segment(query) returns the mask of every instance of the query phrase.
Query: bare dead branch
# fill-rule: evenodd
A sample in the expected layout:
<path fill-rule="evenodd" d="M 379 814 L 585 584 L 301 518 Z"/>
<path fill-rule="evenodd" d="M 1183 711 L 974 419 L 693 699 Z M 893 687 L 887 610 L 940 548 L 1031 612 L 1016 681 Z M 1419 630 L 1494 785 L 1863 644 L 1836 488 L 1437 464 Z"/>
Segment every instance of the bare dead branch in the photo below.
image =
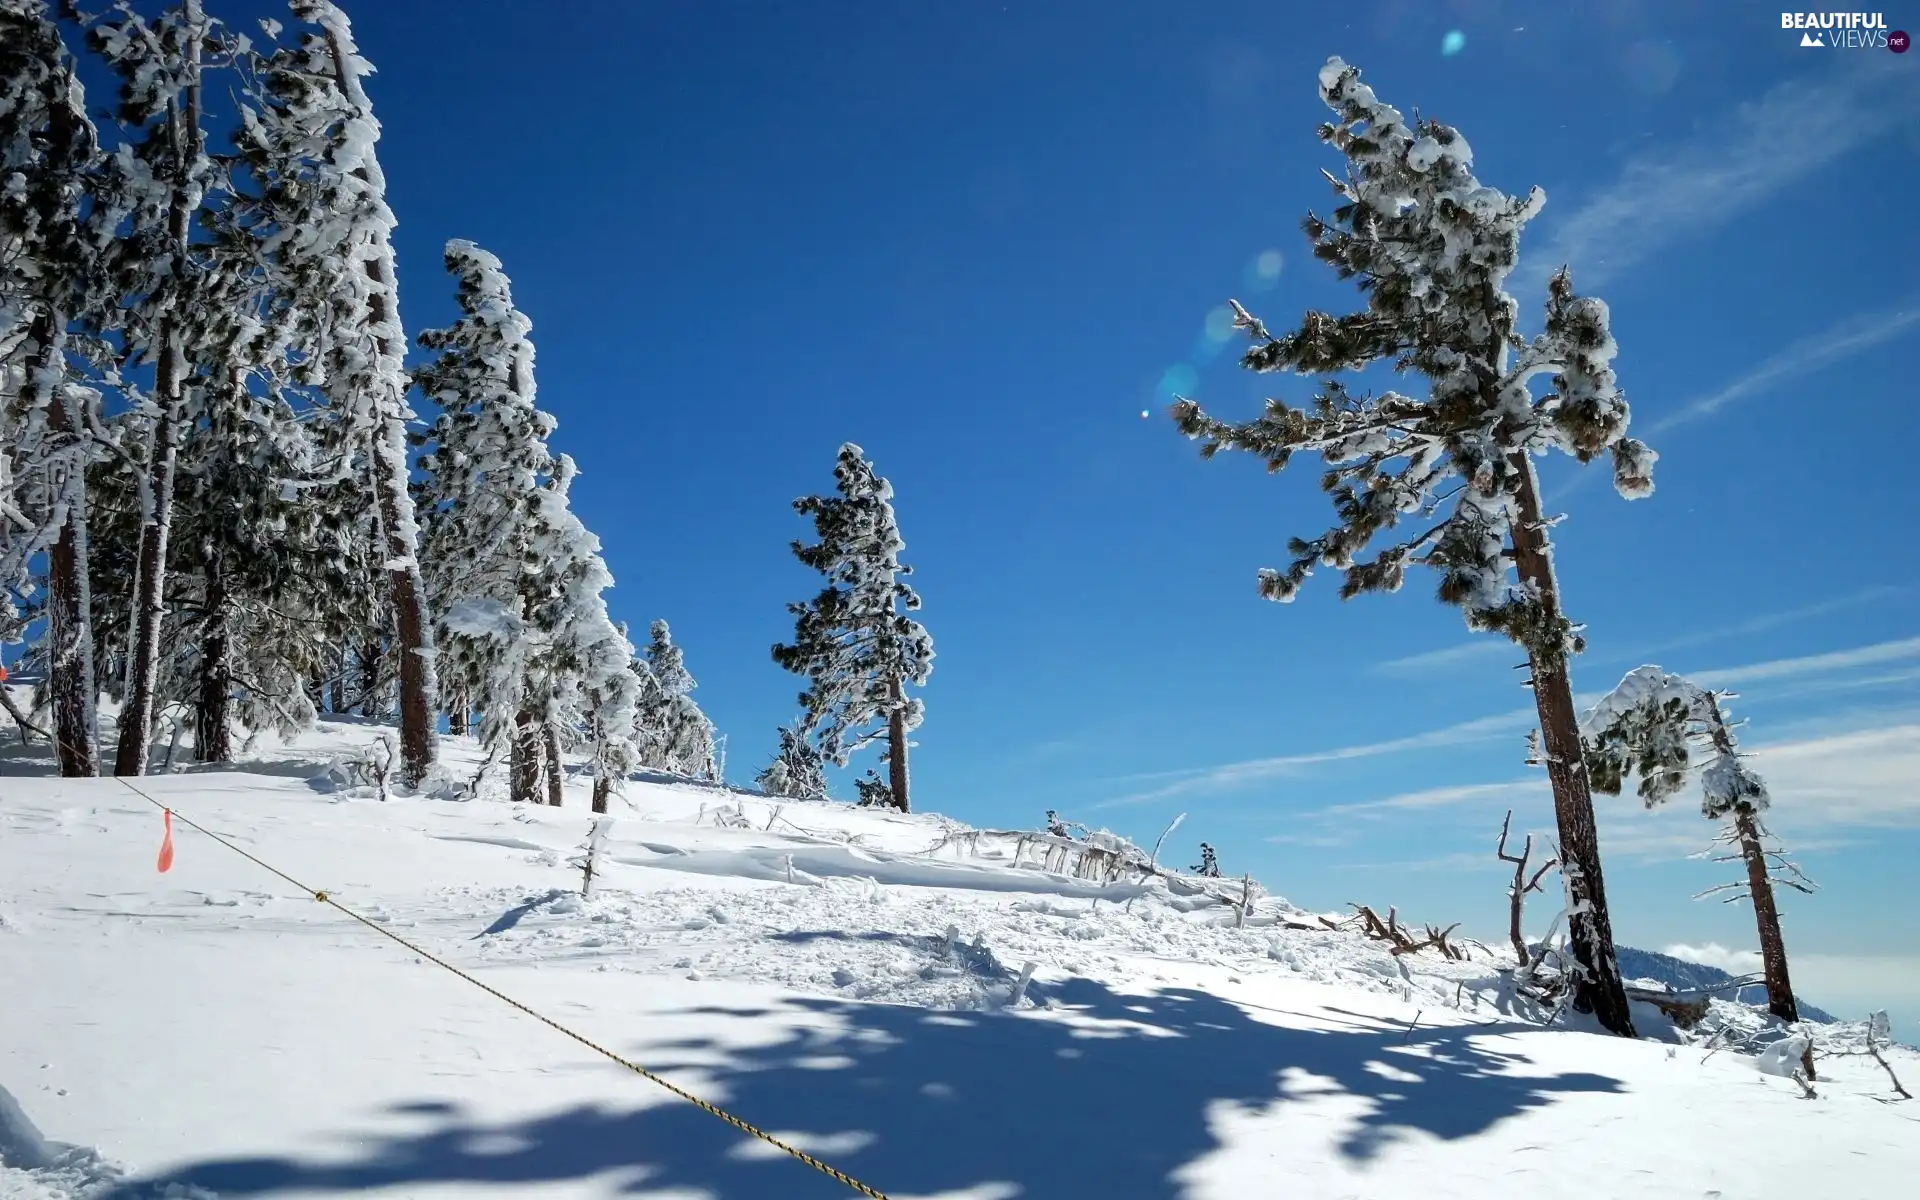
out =
<path fill-rule="evenodd" d="M 1902 1085 L 1890 1066 L 1877 1048 L 1869 1041 L 1868 1052 L 1874 1059 L 1887 1073 L 1895 1091 L 1901 1099 L 1910 1100 L 1914 1098 Z"/>
<path fill-rule="evenodd" d="M 1557 865 L 1558 857 L 1549 857 L 1528 880 L 1526 873 L 1531 853 L 1531 835 L 1529 834 L 1519 856 L 1508 854 L 1506 849 L 1512 813 L 1509 808 L 1505 816 L 1496 851 L 1499 861 L 1513 864 L 1515 868 L 1513 882 L 1510 888 L 1510 940 L 1522 968 L 1529 966 L 1531 959 L 1523 934 L 1524 897 L 1529 893 L 1540 890 L 1540 882 L 1548 870 Z"/>

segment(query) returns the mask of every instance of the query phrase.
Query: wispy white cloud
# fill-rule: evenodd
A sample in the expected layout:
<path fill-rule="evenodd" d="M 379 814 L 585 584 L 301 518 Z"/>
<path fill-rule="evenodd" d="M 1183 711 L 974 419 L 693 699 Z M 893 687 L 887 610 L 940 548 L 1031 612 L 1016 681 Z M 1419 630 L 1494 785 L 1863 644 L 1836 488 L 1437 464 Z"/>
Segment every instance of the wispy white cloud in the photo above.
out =
<path fill-rule="evenodd" d="M 1749 371 L 1711 393 L 1692 399 L 1647 427 L 1650 434 L 1658 434 L 1682 424 L 1704 419 L 1736 402 L 1792 378 L 1805 375 L 1842 358 L 1909 333 L 1920 334 L 1920 300 L 1911 299 L 1897 309 L 1887 312 L 1849 317 L 1817 333 L 1802 337 L 1759 363 Z"/>
<path fill-rule="evenodd" d="M 1371 668 L 1375 673 L 1401 675 L 1422 673 L 1478 659 L 1502 654 L 1521 655 L 1510 641 L 1500 637 L 1488 636 L 1454 646 L 1429 651 L 1377 663 Z"/>
<path fill-rule="evenodd" d="M 1316 810 L 1306 815 L 1324 818 L 1376 815 L 1394 812 L 1425 810 L 1471 804 L 1477 808 L 1487 801 L 1506 801 L 1548 794 L 1544 776 L 1493 783 L 1435 787 L 1399 793 L 1375 800 L 1338 804 Z"/>
<path fill-rule="evenodd" d="M 1134 782 L 1157 782 L 1156 786 L 1089 805 L 1094 811 L 1143 804 L 1198 792 L 1221 791 L 1295 774 L 1307 767 L 1466 744 L 1516 736 L 1537 723 L 1537 711 L 1530 705 L 1400 737 L 1325 749 L 1133 777 Z M 1715 687 L 1760 680 L 1833 676 L 1859 667 L 1920 657 L 1920 637 L 1880 643 L 1831 653 L 1768 661 L 1692 674 L 1700 682 Z M 1510 794 L 1517 795 L 1529 785 L 1538 786 L 1538 779 L 1500 783 L 1438 787 L 1318 810 L 1324 814 L 1400 809 L 1438 808 Z M 1886 681 L 1877 675 L 1833 680 L 1833 690 L 1874 685 Z M 1597 702 L 1602 692 L 1576 694 L 1576 705 L 1584 709 Z"/>
<path fill-rule="evenodd" d="M 1657 641 L 1641 648 L 1633 656 L 1650 655 L 1773 630 L 1803 621 L 1911 593 L 1915 589 L 1909 586 L 1874 585 L 1859 590 L 1794 608 L 1759 614 L 1736 622 L 1717 625 L 1713 628 Z M 1607 656 L 1616 659 L 1632 656 L 1621 654 Z"/>
<path fill-rule="evenodd" d="M 1096 803 L 1092 808 L 1103 809 L 1147 803 L 1197 791 L 1220 790 L 1285 776 L 1307 766 L 1462 744 L 1508 736 L 1525 729 L 1535 718 L 1535 709 L 1528 707 L 1393 739 L 1337 747 L 1325 750 L 1235 762 L 1177 774 L 1157 788 Z"/>
<path fill-rule="evenodd" d="M 1579 199 L 1565 217 L 1551 222 L 1552 234 L 1538 253 L 1527 256 L 1516 275 L 1535 285 L 1561 263 L 1571 264 L 1583 288 L 1601 284 L 1660 250 L 1761 204 L 1784 189 L 1897 132 L 1920 110 L 1920 78 L 1895 56 L 1881 55 L 1871 62 L 1848 61 L 1845 69 L 1821 78 L 1788 81 L 1707 124 L 1692 138 L 1629 159 L 1613 182 Z"/>
<path fill-rule="evenodd" d="M 1693 677 L 1704 685 L 1717 688 L 1765 680 L 1831 674 L 1856 668 L 1920 657 L 1920 636 L 1885 642 L 1829 653 L 1774 660 L 1734 667 L 1694 673 Z"/>
<path fill-rule="evenodd" d="M 1340 837 L 1291 834 L 1270 835 L 1261 840 L 1278 845 L 1292 845 L 1315 848 L 1330 848 L 1346 844 L 1346 839 Z"/>

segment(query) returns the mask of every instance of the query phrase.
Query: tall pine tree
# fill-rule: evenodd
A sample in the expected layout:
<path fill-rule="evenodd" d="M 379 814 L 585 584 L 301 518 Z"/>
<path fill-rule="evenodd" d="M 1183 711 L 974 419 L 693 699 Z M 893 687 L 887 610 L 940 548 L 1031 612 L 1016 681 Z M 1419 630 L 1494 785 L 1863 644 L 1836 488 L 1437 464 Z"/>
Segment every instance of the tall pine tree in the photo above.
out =
<path fill-rule="evenodd" d="M 1183 398 L 1173 408 L 1177 424 L 1210 457 L 1222 448 L 1252 452 L 1277 472 L 1298 452 L 1318 453 L 1339 523 L 1317 538 L 1292 540 L 1290 566 L 1259 575 L 1263 595 L 1289 601 L 1316 565 L 1342 572 L 1341 596 L 1399 589 L 1409 564 L 1440 571 L 1439 599 L 1462 609 L 1471 628 L 1504 633 L 1528 654 L 1571 902 L 1570 934 L 1579 970 L 1574 1003 L 1615 1033 L 1632 1036 L 1632 1024 L 1613 948 L 1590 787 L 1567 665 L 1581 645 L 1577 627 L 1563 613 L 1533 457 L 1557 449 L 1583 462 L 1611 453 L 1617 490 L 1629 500 L 1651 493 L 1652 450 L 1625 435 L 1629 413 L 1610 364 L 1616 351 L 1604 302 L 1576 295 L 1564 268 L 1550 282 L 1543 333 L 1529 340 L 1517 330 L 1517 305 L 1501 288 L 1517 260 L 1520 232 L 1545 201 L 1539 189 L 1517 199 L 1483 185 L 1472 175 L 1470 150 L 1458 131 L 1430 119 L 1410 125 L 1360 81 L 1359 72 L 1336 58 L 1319 71 L 1319 94 L 1337 117 L 1319 135 L 1346 158 L 1345 176 L 1326 175 L 1339 199 L 1329 221 L 1311 213 L 1303 224 L 1316 256 L 1359 285 L 1367 306 L 1345 317 L 1309 310 L 1296 330 L 1277 338 L 1235 302 L 1236 322 L 1254 341 L 1242 364 L 1255 371 L 1330 376 L 1382 363 L 1426 378 L 1426 399 L 1391 392 L 1356 397 L 1330 377 L 1308 410 L 1269 400 L 1264 416 L 1244 424 L 1221 422 Z M 1432 523 L 1363 560 L 1369 542 L 1411 515 Z M 1553 386 L 1537 397 L 1531 383 L 1544 375 Z"/>
<path fill-rule="evenodd" d="M 208 269 L 193 240 L 213 175 L 202 120 L 203 54 L 229 46 L 197 0 L 183 0 L 150 20 L 124 5 L 88 27 L 89 43 L 119 74 L 118 117 L 128 137 L 115 161 L 129 200 L 129 225 L 118 243 L 119 332 L 133 361 L 151 362 L 154 372 L 148 439 L 125 686 L 120 713 L 115 774 L 144 774 L 156 714 L 180 434 L 197 370 L 216 358 L 215 329 L 224 313 L 208 293 Z"/>
<path fill-rule="evenodd" d="M 613 780 L 631 769 L 636 686 L 624 667 L 633 649 L 608 617 L 602 593 L 611 583 L 595 538 L 572 513 L 568 495 L 574 465 L 547 447 L 555 419 L 537 408 L 531 321 L 513 304 L 510 281 L 497 258 L 469 241 L 453 240 L 445 247 L 446 266 L 456 279 L 461 318 L 451 327 L 421 333 L 419 341 L 437 356 L 416 374 L 419 384 L 441 409 L 420 462 L 425 569 L 446 679 L 479 718 L 478 737 L 490 747 L 508 744 L 513 799 L 535 800 L 544 759 L 550 801 L 558 803 L 562 746 L 586 746 L 593 758 L 598 803 Z"/>
<path fill-rule="evenodd" d="M 276 288 L 298 318 L 289 346 L 299 367 L 294 380 L 317 391 L 332 410 L 321 449 L 329 468 L 314 484 L 358 482 L 370 501 L 373 549 L 389 619 L 374 635 L 385 639 L 398 679 L 401 782 L 417 787 L 435 758 L 434 725 L 437 709 L 434 648 L 426 617 L 406 441 L 408 379 L 391 236 L 395 223 L 375 149 L 380 130 L 363 85 L 373 67 L 358 53 L 346 15 L 329 0 L 292 0 L 293 16 L 310 24 L 294 46 L 282 47 L 257 65 L 259 79 L 239 138 L 250 158 L 272 164 L 273 176 L 261 190 L 258 219 L 268 228 Z"/>
<path fill-rule="evenodd" d="M 98 743 L 87 477 L 98 428 L 98 392 L 85 385 L 73 344 L 74 326 L 100 305 L 105 292 L 97 230 L 103 222 L 95 200 L 101 158 L 96 130 L 86 115 L 84 91 L 57 28 L 40 0 L 0 0 L 0 181 L 0 311 L 0 426 L 8 445 L 0 503 L 0 587 L 6 588 L 13 635 L 33 617 L 44 616 L 48 626 L 43 649 L 58 759 L 63 776 L 98 774 Z M 32 566 L 43 553 L 46 559 L 45 607 L 23 612 L 13 600 L 28 591 Z"/>
<path fill-rule="evenodd" d="M 795 541 L 791 548 L 799 561 L 825 575 L 828 584 L 813 601 L 788 606 L 797 621 L 794 641 L 773 646 L 774 661 L 810 681 L 799 697 L 808 729 L 817 729 L 823 756 L 840 767 L 865 746 L 885 739 L 891 803 L 901 811 L 909 811 L 908 737 L 924 720 L 923 703 L 905 689 L 926 684 L 935 652 L 927 631 L 908 614 L 920 608 L 920 599 L 904 579 L 912 570 L 899 561 L 904 544 L 894 515 L 892 485 L 875 473 L 860 447 L 849 442 L 840 448 L 835 470 L 837 496 L 807 496 L 794 502 L 795 511 L 812 519 L 820 541 L 810 545 Z"/>

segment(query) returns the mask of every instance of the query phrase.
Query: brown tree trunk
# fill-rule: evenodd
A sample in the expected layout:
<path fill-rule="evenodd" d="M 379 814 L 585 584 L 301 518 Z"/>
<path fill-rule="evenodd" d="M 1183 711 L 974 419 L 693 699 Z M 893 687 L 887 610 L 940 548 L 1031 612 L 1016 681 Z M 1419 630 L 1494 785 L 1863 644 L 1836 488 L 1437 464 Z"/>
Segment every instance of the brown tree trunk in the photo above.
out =
<path fill-rule="evenodd" d="M 1791 984 L 1778 912 L 1756 819 L 1750 808 L 1742 806 L 1735 810 L 1735 825 L 1757 922 L 1757 929 L 1770 1012 L 1783 1021 L 1796 1022 L 1800 1019 Z"/>
<path fill-rule="evenodd" d="M 200 658 L 200 672 L 196 710 L 196 754 L 199 761 L 206 763 L 231 763 L 233 756 L 229 718 L 233 683 L 227 594 L 223 566 L 216 555 L 205 568 L 205 611 Z"/>
<path fill-rule="evenodd" d="M 1606 899 L 1590 786 L 1561 629 L 1562 615 L 1549 537 L 1542 520 L 1537 477 L 1531 459 L 1522 451 L 1510 461 L 1521 477 L 1512 532 L 1512 549 L 1518 577 L 1540 603 L 1539 622 L 1526 644 L 1540 725 L 1543 755 L 1554 799 L 1563 874 L 1574 910 L 1569 916 L 1569 934 L 1579 971 L 1573 1003 L 1578 1011 L 1593 1013 L 1603 1027 L 1620 1036 L 1634 1037 L 1631 1014 L 1617 962 Z"/>
<path fill-rule="evenodd" d="M 367 720 L 377 720 L 383 715 L 382 696 L 384 689 L 383 658 L 386 650 L 377 642 L 369 642 L 362 645 L 358 652 L 358 667 L 361 685 L 360 706 L 360 715 Z"/>
<path fill-rule="evenodd" d="M 608 813 L 612 781 L 610 777 L 603 775 L 595 778 L 592 793 L 592 812 L 598 814 Z"/>
<path fill-rule="evenodd" d="M 549 725 L 544 727 L 544 748 L 546 764 L 546 780 L 549 805 L 557 807 L 562 806 L 564 798 L 565 767 L 557 732 Z"/>
<path fill-rule="evenodd" d="M 910 811 L 909 790 L 909 749 L 901 680 L 896 678 L 890 682 L 890 696 L 894 705 L 889 716 L 889 747 L 888 751 L 889 781 L 893 806 L 903 813 Z"/>
<path fill-rule="evenodd" d="M 64 505 L 64 517 L 57 539 L 49 551 L 47 612 L 49 621 L 48 683 L 53 711 L 52 731 L 61 774 L 67 777 L 91 777 L 98 774 L 97 686 L 91 613 L 87 496 L 83 454 L 74 456 L 79 466 L 64 476 L 48 480 L 55 506 Z M 49 310 L 35 317 L 31 337 L 38 349 L 35 376 L 44 381 L 64 379 L 64 322 Z M 46 406 L 49 433 L 64 446 L 84 441 L 86 434 L 75 426 L 63 388 L 57 381 L 32 384 L 49 390 L 39 401 Z M 55 106 L 56 115 L 66 111 L 64 104 Z"/>
<path fill-rule="evenodd" d="M 534 802 L 537 797 L 540 773 L 540 747 L 537 724 L 530 712 L 522 711 L 516 715 L 510 750 L 510 792 L 512 800 L 518 802 Z"/>
<path fill-rule="evenodd" d="M 181 342 L 178 308 L 160 321 L 160 355 L 156 368 L 155 399 L 160 411 L 153 429 L 148 469 L 152 508 L 140 532 L 127 690 L 120 715 L 115 774 L 134 777 L 145 773 L 150 749 L 158 671 L 178 447 L 178 427 L 189 368 Z M 181 52 L 186 84 L 167 119 L 178 176 L 172 179 L 167 231 L 177 287 L 185 282 L 190 223 L 200 195 L 190 174 L 202 155 L 204 140 L 200 125 L 200 51 L 205 24 L 198 0 L 185 0 L 184 17 L 190 31 Z M 185 299 L 177 294 L 171 298 L 176 307 Z"/>
<path fill-rule="evenodd" d="M 385 477 L 376 480 L 390 563 L 398 564 L 388 571 L 389 590 L 395 617 L 403 784 L 416 788 L 432 767 L 435 757 L 433 718 L 435 711 L 432 648 L 427 636 L 416 545 L 400 531 L 413 527 L 412 504 L 408 494 L 404 460 L 395 468 L 376 455 L 374 470 Z"/>

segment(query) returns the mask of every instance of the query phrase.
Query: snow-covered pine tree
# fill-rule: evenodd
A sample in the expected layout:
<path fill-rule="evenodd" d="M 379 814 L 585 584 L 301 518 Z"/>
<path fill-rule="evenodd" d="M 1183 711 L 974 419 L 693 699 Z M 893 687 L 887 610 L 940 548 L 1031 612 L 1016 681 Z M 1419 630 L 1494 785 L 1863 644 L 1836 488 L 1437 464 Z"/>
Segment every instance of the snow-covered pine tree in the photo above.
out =
<path fill-rule="evenodd" d="M 569 457 L 561 453 L 546 484 L 536 492 L 528 560 L 531 603 L 526 611 L 528 681 L 520 709 L 543 739 L 549 779 L 549 803 L 560 804 L 564 766 L 560 757 L 563 748 L 592 747 L 598 771 L 626 773 L 624 765 L 636 759 L 630 736 L 634 719 L 618 664 L 632 659 L 632 648 L 609 617 L 603 593 L 614 584 L 600 551 L 600 542 L 571 510 L 570 489 L 578 469 Z"/>
<path fill-rule="evenodd" d="M 391 648 L 398 678 L 401 781 L 417 787 L 434 762 L 437 703 L 434 646 L 426 615 L 407 450 L 406 342 L 400 317 L 391 234 L 395 224 L 375 148 L 380 130 L 363 85 L 373 67 L 358 53 L 346 14 L 329 0 L 291 0 L 292 15 L 309 26 L 293 44 L 256 63 L 258 82 L 237 140 L 249 157 L 272 165 L 259 201 L 260 219 L 268 227 L 277 287 L 300 318 L 291 346 L 302 366 L 299 381 L 318 389 L 335 413 L 326 426 L 333 483 L 360 478 L 372 497 L 386 604 L 392 615 Z"/>
<path fill-rule="evenodd" d="M 796 512 L 812 518 L 820 541 L 810 545 L 795 541 L 791 549 L 800 562 L 822 573 L 829 582 L 813 601 L 788 606 L 797 621 L 793 644 L 776 644 L 771 653 L 778 664 L 809 679 L 799 699 L 808 729 L 818 729 L 823 757 L 843 767 L 858 750 L 885 738 L 891 801 L 900 811 L 909 811 L 908 736 L 924 719 L 923 703 L 905 689 L 924 686 L 931 672 L 934 653 L 930 635 L 908 614 L 919 609 L 920 599 L 903 578 L 912 572 L 899 558 L 904 546 L 894 514 L 892 485 L 876 474 L 859 446 L 848 442 L 839 449 L 835 472 L 838 496 L 807 496 L 793 502 Z"/>
<path fill-rule="evenodd" d="M 685 667 L 683 651 L 673 643 L 669 624 L 664 619 L 653 622 L 644 661 L 632 672 L 639 686 L 636 735 L 642 765 L 677 775 L 707 779 L 715 777 L 715 728 L 689 693 L 698 685 Z"/>
<path fill-rule="evenodd" d="M 1701 753 L 1707 758 L 1699 773 L 1704 817 L 1726 825 L 1718 840 L 1732 847 L 1746 870 L 1746 882 L 1709 890 L 1736 892 L 1730 899 L 1749 898 L 1753 904 L 1770 1012 L 1787 1023 L 1799 1020 L 1773 886 L 1775 882 L 1806 893 L 1813 889 L 1800 872 L 1767 846 L 1768 834 L 1761 816 L 1771 804 L 1766 783 L 1743 760 L 1722 702 L 1733 694 L 1711 691 L 1651 664 L 1632 671 L 1583 718 L 1582 731 L 1594 789 L 1617 796 L 1628 778 L 1639 776 L 1637 791 L 1648 808 L 1658 807 L 1682 790 Z"/>
<path fill-rule="evenodd" d="M 807 733 L 801 720 L 797 719 L 793 724 L 778 729 L 779 746 L 774 758 L 754 779 L 765 795 L 805 800 L 827 800 L 827 790 L 823 759 Z"/>
<path fill-rule="evenodd" d="M 1518 199 L 1481 184 L 1472 174 L 1470 150 L 1458 131 L 1432 120 L 1406 121 L 1337 57 L 1319 71 L 1319 94 L 1337 116 L 1319 134 L 1348 160 L 1344 178 L 1326 174 L 1340 200 L 1329 221 L 1311 213 L 1304 223 L 1315 256 L 1359 283 L 1367 307 L 1344 317 L 1310 310 L 1297 330 L 1277 338 L 1235 301 L 1236 325 L 1254 341 L 1242 364 L 1256 371 L 1330 376 L 1380 363 L 1427 378 L 1428 396 L 1356 395 L 1328 377 L 1310 409 L 1270 400 L 1264 415 L 1243 425 L 1216 420 L 1184 397 L 1173 406 L 1176 423 L 1210 457 L 1222 448 L 1252 452 L 1276 472 L 1300 451 L 1320 454 L 1339 524 L 1317 538 L 1292 540 L 1288 568 L 1260 572 L 1260 591 L 1272 600 L 1289 601 L 1316 565 L 1342 572 L 1341 596 L 1399 589 L 1409 564 L 1440 571 L 1440 600 L 1463 609 L 1470 627 L 1504 633 L 1527 653 L 1573 909 L 1569 932 L 1581 970 L 1574 1003 L 1616 1034 L 1632 1035 L 1632 1022 L 1615 959 L 1590 792 L 1567 663 L 1580 646 L 1578 628 L 1563 613 L 1533 457 L 1557 449 L 1583 463 L 1610 452 L 1617 491 L 1629 500 L 1651 493 L 1652 450 L 1625 435 L 1629 413 L 1610 364 L 1616 351 L 1604 302 L 1576 295 L 1564 268 L 1550 280 L 1543 333 L 1529 340 L 1517 332 L 1517 304 L 1501 287 L 1517 261 L 1520 232 L 1545 201 L 1539 188 Z M 1413 515 L 1433 522 L 1366 559 L 1360 557 L 1374 537 Z M 1542 397 L 1531 386 L 1542 375 L 1553 383 Z"/>
<path fill-rule="evenodd" d="M 112 257 L 120 296 L 117 326 L 130 362 L 150 362 L 154 370 L 142 516 L 115 766 L 118 775 L 144 774 L 154 726 L 181 422 L 197 368 L 214 359 L 209 333 L 222 314 L 206 293 L 207 270 L 193 250 L 196 222 L 214 175 L 201 118 L 203 55 L 210 48 L 223 55 L 231 46 L 197 0 L 181 0 L 150 19 L 124 4 L 89 25 L 88 43 L 119 76 L 118 117 L 127 137 L 113 163 L 129 209 L 128 224 Z"/>
<path fill-rule="evenodd" d="M 556 467 L 547 444 L 555 419 L 537 408 L 531 321 L 513 305 L 510 282 L 498 258 L 469 241 L 455 239 L 445 246 L 445 264 L 456 279 L 461 318 L 448 328 L 423 331 L 417 340 L 437 357 L 416 372 L 416 381 L 441 412 L 423 441 L 431 448 L 420 460 L 424 574 L 443 679 L 478 717 L 477 738 L 491 749 L 513 736 L 511 788 L 515 800 L 531 800 L 537 778 L 528 763 L 534 755 L 532 717 L 522 719 L 528 680 L 529 628 L 536 570 L 544 566 L 533 545 L 539 492 Z"/>
<path fill-rule="evenodd" d="M 630 668 L 633 651 L 623 624 L 612 627 L 615 636 L 603 638 L 590 648 L 582 683 L 587 717 L 587 729 L 593 785 L 591 803 L 594 813 L 607 813 L 610 795 L 615 785 L 640 765 L 634 730 L 640 690 L 638 678 Z"/>
<path fill-rule="evenodd" d="M 98 305 L 105 288 L 100 277 L 98 220 L 89 198 L 98 182 L 99 145 L 73 61 L 42 0 L 0 0 L 0 181 L 0 302 L 0 426 L 8 448 L 0 484 L 0 587 L 7 591 L 10 628 L 26 624 L 13 602 L 28 585 L 33 562 L 44 554 L 46 565 L 44 652 L 58 762 L 65 777 L 98 774 L 97 690 L 90 583 L 87 469 L 98 428 L 98 393 L 83 385 L 70 345 L 71 326 Z"/>

